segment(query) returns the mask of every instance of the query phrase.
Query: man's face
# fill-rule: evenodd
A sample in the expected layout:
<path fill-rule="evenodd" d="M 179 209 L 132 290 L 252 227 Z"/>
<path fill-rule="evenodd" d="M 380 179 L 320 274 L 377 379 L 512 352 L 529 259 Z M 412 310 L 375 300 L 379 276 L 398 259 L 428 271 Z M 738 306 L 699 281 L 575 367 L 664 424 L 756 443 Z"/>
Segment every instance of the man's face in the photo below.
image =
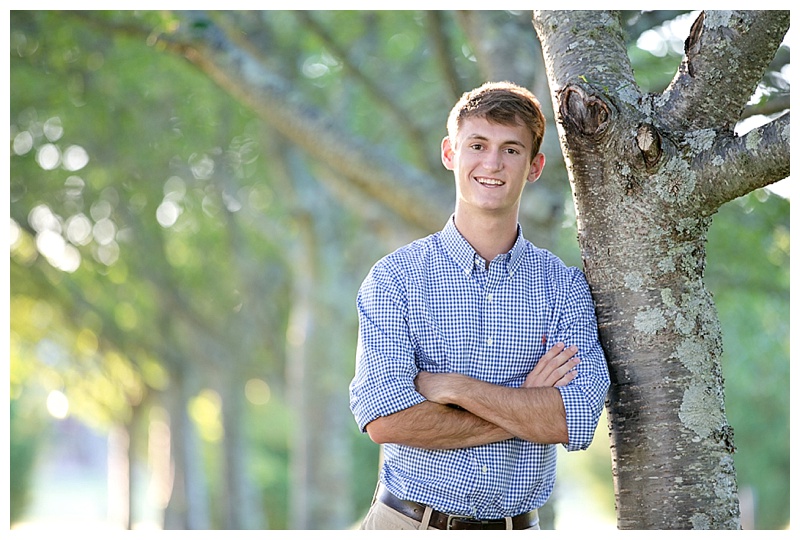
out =
<path fill-rule="evenodd" d="M 493 123 L 482 117 L 465 119 L 454 141 L 446 137 L 442 144 L 442 162 L 448 170 L 454 171 L 457 195 L 457 207 L 491 213 L 517 212 L 523 188 L 527 182 L 533 182 L 541 175 L 545 157 L 540 153 L 531 160 L 532 136 L 522 124 L 508 125 Z"/>

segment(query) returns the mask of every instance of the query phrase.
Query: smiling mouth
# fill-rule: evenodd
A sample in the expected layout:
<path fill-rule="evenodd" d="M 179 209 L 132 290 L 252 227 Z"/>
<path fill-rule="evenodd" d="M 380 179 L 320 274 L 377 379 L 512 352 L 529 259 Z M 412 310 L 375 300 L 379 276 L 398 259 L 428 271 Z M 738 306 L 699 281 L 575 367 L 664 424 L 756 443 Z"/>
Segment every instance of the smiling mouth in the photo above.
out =
<path fill-rule="evenodd" d="M 492 178 L 480 177 L 475 177 L 475 180 L 482 185 L 487 186 L 501 186 L 506 183 L 502 181 L 497 179 Z"/>

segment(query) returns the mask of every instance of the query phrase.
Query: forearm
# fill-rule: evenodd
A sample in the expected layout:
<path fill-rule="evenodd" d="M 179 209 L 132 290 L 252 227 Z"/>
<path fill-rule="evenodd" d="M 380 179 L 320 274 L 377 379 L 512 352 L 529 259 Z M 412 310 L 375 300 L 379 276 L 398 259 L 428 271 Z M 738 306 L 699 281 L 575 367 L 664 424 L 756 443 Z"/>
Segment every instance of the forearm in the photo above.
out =
<path fill-rule="evenodd" d="M 512 388 L 493 384 L 462 375 L 454 374 L 439 374 L 436 379 L 436 388 L 430 387 L 422 392 L 430 400 L 444 404 L 448 403 L 460 406 L 475 415 L 517 437 L 533 442 L 545 444 L 568 443 L 568 433 L 566 419 L 566 413 L 560 392 L 554 387 Z"/>
<path fill-rule="evenodd" d="M 467 411 L 428 401 L 424 402 L 387 416 L 378 418 L 367 424 L 366 429 L 372 440 L 378 444 L 393 443 L 427 449 L 448 449 L 463 448 L 491 443 L 511 438 L 511 434 L 494 424 Z"/>

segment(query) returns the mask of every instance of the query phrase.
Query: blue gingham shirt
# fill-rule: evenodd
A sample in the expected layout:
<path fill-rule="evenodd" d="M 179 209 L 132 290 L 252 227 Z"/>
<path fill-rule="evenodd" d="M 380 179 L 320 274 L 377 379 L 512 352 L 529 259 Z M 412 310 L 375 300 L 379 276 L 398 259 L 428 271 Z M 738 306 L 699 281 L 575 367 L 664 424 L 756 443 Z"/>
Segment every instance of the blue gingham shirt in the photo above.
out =
<path fill-rule="evenodd" d="M 558 387 L 565 406 L 569 440 L 565 446 L 569 451 L 587 448 L 591 443 L 609 383 L 606 361 L 598 339 L 594 305 L 583 273 L 524 239 L 520 227 L 513 249 L 492 261 L 487 271 L 485 262 L 456 229 L 452 217 L 442 231 L 409 244 L 377 262 L 363 282 L 357 297 L 359 328 L 355 376 L 350 386 L 350 407 L 362 432 L 369 422 L 420 403 L 426 399 L 415 390 L 414 379 L 418 372 L 456 372 L 496 384 L 517 388 L 549 348 L 557 342 L 578 346 L 578 376 L 565 387 Z M 416 501 L 443 512 L 489 519 L 516 515 L 543 506 L 553 489 L 556 471 L 556 446 L 515 439 L 455 450 L 428 450 L 397 444 L 384 444 L 384 461 L 379 478 L 392 493 L 402 499 Z"/>

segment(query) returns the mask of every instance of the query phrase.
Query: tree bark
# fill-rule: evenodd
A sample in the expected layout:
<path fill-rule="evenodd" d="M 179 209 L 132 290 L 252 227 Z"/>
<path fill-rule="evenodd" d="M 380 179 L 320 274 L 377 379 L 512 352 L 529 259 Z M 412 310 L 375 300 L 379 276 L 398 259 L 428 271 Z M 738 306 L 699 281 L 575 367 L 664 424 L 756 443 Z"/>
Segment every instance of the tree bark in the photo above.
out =
<path fill-rule="evenodd" d="M 734 460 L 733 430 L 726 420 L 721 364 L 722 337 L 713 301 L 703 282 L 706 236 L 714 212 L 726 201 L 789 175 L 788 115 L 755 133 L 736 138 L 731 129 L 788 29 L 788 12 L 707 12 L 699 17 L 687 42 L 686 58 L 672 85 L 660 96 L 645 96 L 638 88 L 627 56 L 621 25 L 614 13 L 593 11 L 535 12 L 532 18 L 545 58 L 562 149 L 568 166 L 577 216 L 579 241 L 585 270 L 596 304 L 600 335 L 608 359 L 612 382 L 607 401 L 618 524 L 621 529 L 736 529 L 740 527 Z M 738 59 L 732 72 L 730 58 Z"/>

